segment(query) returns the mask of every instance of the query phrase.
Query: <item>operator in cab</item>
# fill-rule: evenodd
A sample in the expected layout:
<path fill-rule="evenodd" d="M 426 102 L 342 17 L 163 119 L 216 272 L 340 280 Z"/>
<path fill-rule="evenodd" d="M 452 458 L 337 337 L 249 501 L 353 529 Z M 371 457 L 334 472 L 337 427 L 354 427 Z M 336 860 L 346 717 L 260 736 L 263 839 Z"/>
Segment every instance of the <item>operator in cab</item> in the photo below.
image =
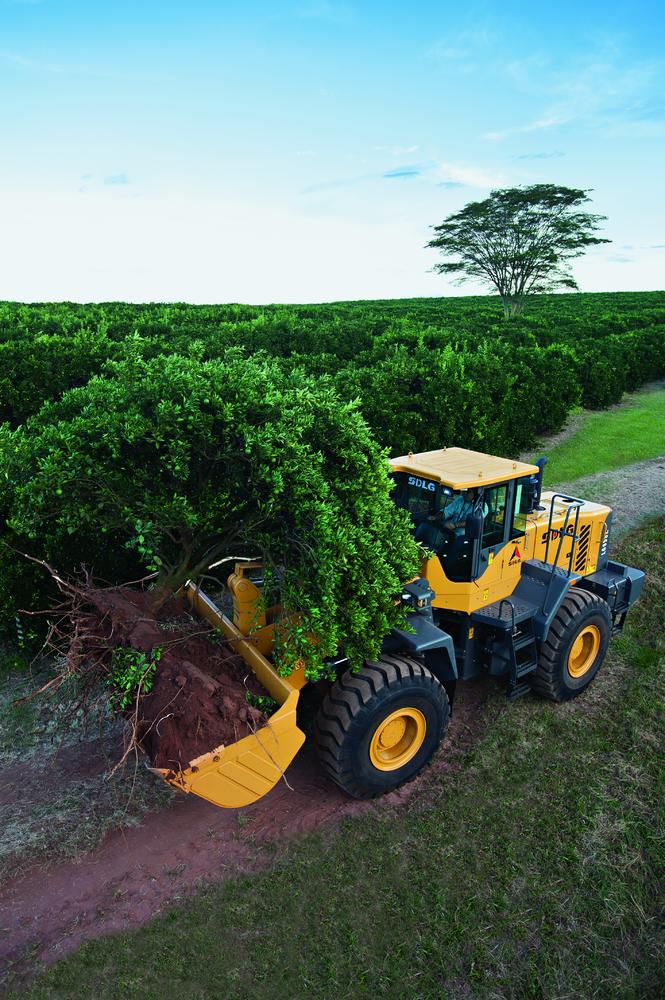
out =
<path fill-rule="evenodd" d="M 418 525 L 415 532 L 416 539 L 438 554 L 446 547 L 448 551 L 448 560 L 455 563 L 460 557 L 464 547 L 466 519 L 473 511 L 479 499 L 479 490 L 472 488 L 465 491 L 459 491 L 442 498 L 441 509 Z M 483 515 L 487 515 L 487 505 L 483 504 Z"/>
<path fill-rule="evenodd" d="M 454 494 L 446 505 L 442 506 L 441 515 L 443 526 L 446 530 L 454 532 L 456 536 L 464 535 L 466 519 L 472 512 L 478 497 L 478 492 L 475 488 Z"/>

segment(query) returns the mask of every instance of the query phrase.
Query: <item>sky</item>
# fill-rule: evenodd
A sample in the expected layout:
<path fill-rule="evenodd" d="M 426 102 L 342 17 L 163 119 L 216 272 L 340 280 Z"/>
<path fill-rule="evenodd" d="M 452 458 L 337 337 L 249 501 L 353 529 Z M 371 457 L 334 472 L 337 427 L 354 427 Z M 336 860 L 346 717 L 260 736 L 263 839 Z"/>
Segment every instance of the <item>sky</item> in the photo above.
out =
<path fill-rule="evenodd" d="M 437 253 L 425 248 L 434 224 L 497 187 L 553 183 L 591 190 L 591 210 L 607 216 L 603 233 L 613 242 L 593 249 L 573 267 L 583 292 L 665 288 L 665 6 L 649 2 L 478 3 L 305 0 L 265 2 L 101 0 L 0 0 L 0 299 L 74 301 L 311 302 L 347 299 L 466 294 L 481 290 L 433 273 Z"/>

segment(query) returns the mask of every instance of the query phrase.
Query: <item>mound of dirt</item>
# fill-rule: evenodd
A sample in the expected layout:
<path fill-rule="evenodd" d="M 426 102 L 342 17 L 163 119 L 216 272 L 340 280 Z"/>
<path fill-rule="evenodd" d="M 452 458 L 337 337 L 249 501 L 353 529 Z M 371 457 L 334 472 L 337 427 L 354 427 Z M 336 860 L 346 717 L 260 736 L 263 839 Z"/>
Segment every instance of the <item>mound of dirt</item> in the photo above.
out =
<path fill-rule="evenodd" d="M 259 728 L 264 720 L 261 712 L 246 702 L 246 691 L 265 694 L 244 661 L 230 650 L 227 644 L 215 639 L 214 644 L 201 637 L 186 638 L 176 644 L 164 646 L 153 689 L 141 699 L 141 716 L 137 735 L 154 766 L 176 771 L 186 768 L 192 760 L 222 745 L 234 742 Z"/>
<path fill-rule="evenodd" d="M 88 609 L 82 616 L 86 633 L 95 637 L 106 649 L 130 647 L 146 653 L 159 648 L 160 655 L 152 689 L 140 698 L 135 737 L 154 765 L 175 772 L 188 767 L 191 761 L 212 750 L 247 736 L 263 724 L 266 717 L 247 701 L 246 694 L 267 695 L 252 671 L 228 643 L 203 622 L 191 617 L 182 601 L 174 597 L 154 612 L 154 596 L 151 592 L 123 588 L 89 591 L 85 594 Z M 134 710 L 127 714 L 134 718 Z"/>

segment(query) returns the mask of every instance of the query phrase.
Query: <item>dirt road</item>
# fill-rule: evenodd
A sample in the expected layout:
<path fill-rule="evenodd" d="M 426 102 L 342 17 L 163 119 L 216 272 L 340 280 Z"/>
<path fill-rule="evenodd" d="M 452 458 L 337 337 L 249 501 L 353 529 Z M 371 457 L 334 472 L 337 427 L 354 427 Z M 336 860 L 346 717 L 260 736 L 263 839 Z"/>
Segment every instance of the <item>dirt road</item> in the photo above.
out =
<path fill-rule="evenodd" d="M 651 514 L 665 511 L 665 453 L 660 457 L 640 462 L 619 469 L 583 477 L 569 483 L 557 484 L 556 488 L 573 495 L 608 504 L 613 509 L 613 539 L 617 540 Z"/>
<path fill-rule="evenodd" d="M 262 800 L 242 810 L 221 810 L 193 796 L 177 795 L 168 808 L 148 815 L 139 827 L 111 832 L 97 848 L 76 861 L 57 862 L 5 882 L 0 889 L 0 965 L 13 975 L 29 975 L 42 963 L 51 964 L 85 940 L 142 924 L 166 905 L 182 898 L 201 885 L 262 868 L 275 856 L 266 847 L 343 817 L 395 809 L 415 800 L 427 782 L 442 780 L 461 765 L 465 753 L 479 738 L 503 705 L 489 682 L 475 682 L 461 686 L 448 733 L 430 768 L 413 782 L 375 803 L 350 800 L 322 774 L 313 751 L 307 746 L 287 772 L 288 786 L 284 781 Z M 96 765 L 86 758 L 68 761 L 68 779 L 77 779 L 77 765 L 88 775 Z M 5 795 L 22 795 L 23 781 L 4 783 Z"/>

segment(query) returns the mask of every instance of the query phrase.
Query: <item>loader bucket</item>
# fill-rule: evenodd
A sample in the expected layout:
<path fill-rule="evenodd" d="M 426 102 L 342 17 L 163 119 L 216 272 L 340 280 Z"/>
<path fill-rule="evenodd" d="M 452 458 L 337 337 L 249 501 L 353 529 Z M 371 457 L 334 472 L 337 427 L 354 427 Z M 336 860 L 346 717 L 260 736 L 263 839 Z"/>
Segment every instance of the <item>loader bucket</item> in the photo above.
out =
<path fill-rule="evenodd" d="M 222 632 L 256 675 L 259 681 L 280 706 L 262 728 L 232 744 L 217 747 L 189 762 L 189 767 L 179 772 L 158 768 L 151 769 L 177 788 L 197 795 L 220 807 L 233 808 L 249 805 L 269 792 L 280 779 L 305 740 L 305 734 L 296 726 L 296 708 L 300 692 L 284 678 L 279 676 L 271 664 L 199 588 L 188 582 L 181 592 L 196 612 Z"/>

